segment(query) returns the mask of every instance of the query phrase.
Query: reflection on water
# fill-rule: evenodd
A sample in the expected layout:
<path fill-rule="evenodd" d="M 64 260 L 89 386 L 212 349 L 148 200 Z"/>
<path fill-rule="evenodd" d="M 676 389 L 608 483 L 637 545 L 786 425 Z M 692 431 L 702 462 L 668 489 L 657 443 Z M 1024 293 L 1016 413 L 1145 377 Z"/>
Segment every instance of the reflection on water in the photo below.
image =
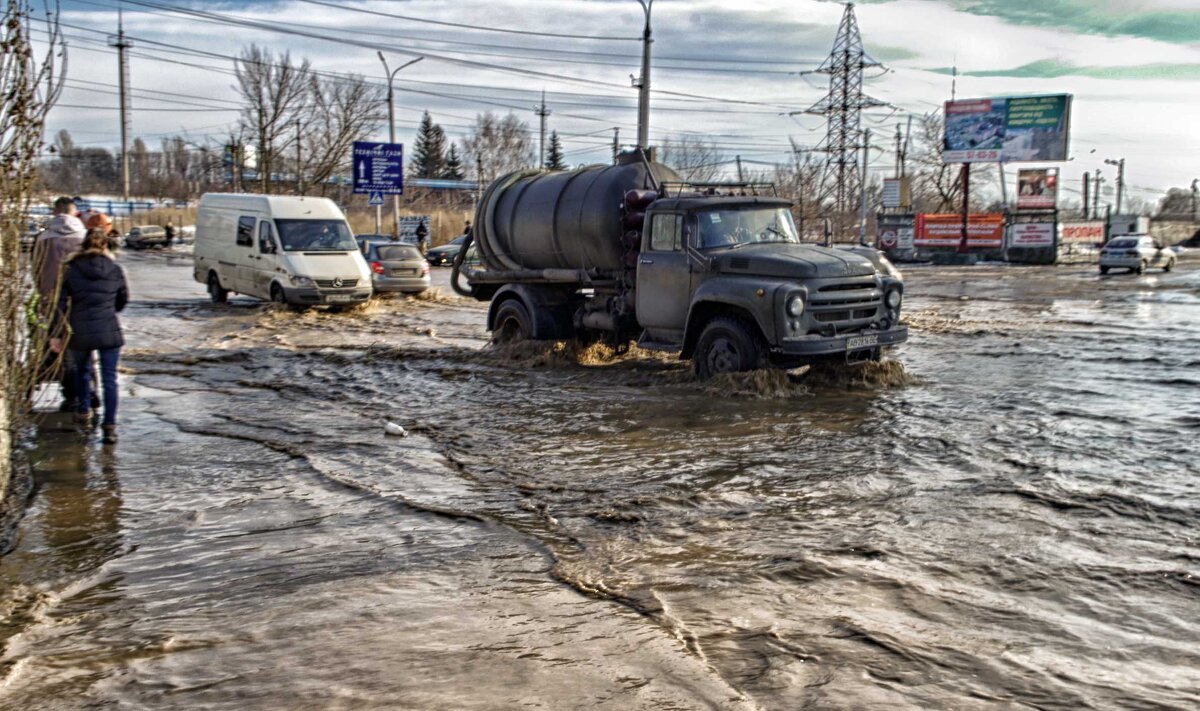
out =
<path fill-rule="evenodd" d="M 21 697 L 32 708 L 56 708 L 57 700 L 214 708 L 976 708 L 1194 708 L 1200 704 L 1200 629 L 1196 609 L 1200 384 L 1191 373 L 1200 341 L 1191 273 L 1099 283 L 1089 271 L 1005 269 L 913 270 L 908 287 L 913 339 L 888 363 L 862 370 L 749 374 L 696 384 L 685 366 L 663 356 L 567 344 L 486 351 L 477 305 L 399 300 L 362 314 L 289 313 L 251 307 L 232 313 L 185 300 L 135 313 L 134 329 L 195 342 L 185 350 L 147 348 L 130 354 L 139 392 L 112 469 L 90 445 L 57 453 L 18 553 L 0 563 L 6 584 L 48 596 L 34 613 L 25 593 L 8 593 L 4 603 L 24 616 L 9 626 L 0 705 Z M 403 423 L 409 438 L 384 437 L 387 421 Z"/>

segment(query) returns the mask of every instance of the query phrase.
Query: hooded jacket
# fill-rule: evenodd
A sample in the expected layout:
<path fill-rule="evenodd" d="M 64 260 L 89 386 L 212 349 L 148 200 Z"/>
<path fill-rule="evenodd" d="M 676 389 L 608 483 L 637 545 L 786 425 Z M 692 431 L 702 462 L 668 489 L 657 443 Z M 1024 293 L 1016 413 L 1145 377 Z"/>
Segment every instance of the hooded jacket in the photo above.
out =
<path fill-rule="evenodd" d="M 123 269 L 104 251 L 77 252 L 67 263 L 59 298 L 59 314 L 66 314 L 70 326 L 67 347 L 73 350 L 101 350 L 124 346 L 124 339 L 117 313 L 124 308 L 128 300 L 128 287 Z"/>
<path fill-rule="evenodd" d="M 52 300 L 55 296 L 63 264 L 71 255 L 79 252 L 86 233 L 85 227 L 78 217 L 66 214 L 59 214 L 54 216 L 47 226 L 37 237 L 34 248 L 34 264 L 38 269 L 37 287 L 43 301 L 47 308 L 53 305 Z"/>

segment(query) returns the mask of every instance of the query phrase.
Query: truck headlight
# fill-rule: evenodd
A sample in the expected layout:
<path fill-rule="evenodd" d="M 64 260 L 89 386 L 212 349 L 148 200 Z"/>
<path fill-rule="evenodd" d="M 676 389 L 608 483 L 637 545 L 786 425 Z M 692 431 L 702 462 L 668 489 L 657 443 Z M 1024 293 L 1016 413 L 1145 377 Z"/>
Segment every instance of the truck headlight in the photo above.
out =
<path fill-rule="evenodd" d="M 793 318 L 799 318 L 804 312 L 805 305 L 803 296 L 800 294 L 795 294 L 787 301 L 786 311 L 789 316 Z"/>
<path fill-rule="evenodd" d="M 314 285 L 314 282 L 309 278 L 304 276 L 294 275 L 289 278 L 293 286 L 304 287 L 310 287 Z"/>
<path fill-rule="evenodd" d="M 898 308 L 900 306 L 902 299 L 902 295 L 899 289 L 892 289 L 886 296 L 886 303 L 889 308 L 894 309 Z"/>

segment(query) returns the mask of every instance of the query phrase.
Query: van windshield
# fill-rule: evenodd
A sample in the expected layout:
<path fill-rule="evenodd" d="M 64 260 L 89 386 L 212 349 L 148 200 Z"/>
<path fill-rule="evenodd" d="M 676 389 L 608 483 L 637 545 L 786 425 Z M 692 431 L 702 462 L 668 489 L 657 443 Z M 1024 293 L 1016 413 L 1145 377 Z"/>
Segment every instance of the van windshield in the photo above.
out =
<path fill-rule="evenodd" d="M 357 250 L 357 245 L 345 221 L 339 220 L 275 219 L 282 249 L 286 252 L 341 252 Z"/>

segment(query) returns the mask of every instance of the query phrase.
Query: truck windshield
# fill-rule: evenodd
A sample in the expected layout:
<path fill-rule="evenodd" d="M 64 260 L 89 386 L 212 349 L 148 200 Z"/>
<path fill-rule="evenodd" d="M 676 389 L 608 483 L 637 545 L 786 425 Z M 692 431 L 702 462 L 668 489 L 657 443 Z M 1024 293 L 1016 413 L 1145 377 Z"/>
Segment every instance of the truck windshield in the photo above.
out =
<path fill-rule="evenodd" d="M 757 208 L 749 208 L 700 211 L 697 215 L 699 226 L 699 249 L 759 243 L 800 243 L 790 212 L 787 208 Z"/>
<path fill-rule="evenodd" d="M 342 220 L 275 219 L 282 249 L 286 252 L 340 252 L 357 250 L 357 246 L 349 227 Z"/>

